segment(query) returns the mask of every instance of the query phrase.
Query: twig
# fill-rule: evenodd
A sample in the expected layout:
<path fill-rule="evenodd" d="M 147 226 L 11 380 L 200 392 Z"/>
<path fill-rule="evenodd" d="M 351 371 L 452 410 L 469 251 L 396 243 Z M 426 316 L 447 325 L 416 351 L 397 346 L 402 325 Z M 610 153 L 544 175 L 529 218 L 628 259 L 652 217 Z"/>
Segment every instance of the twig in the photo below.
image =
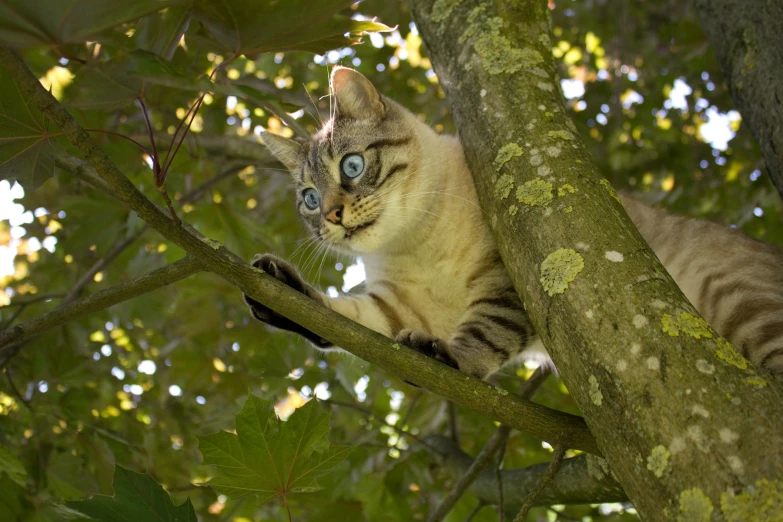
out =
<path fill-rule="evenodd" d="M 29 403 L 20 392 L 13 381 L 10 369 L 6 368 L 5 367 L 4 371 L 8 383 L 13 395 L 31 412 L 33 411 Z"/>
<path fill-rule="evenodd" d="M 129 281 L 107 288 L 87 297 L 79 299 L 69 304 L 61 306 L 50 312 L 22 323 L 0 332 L 0 354 L 4 355 L 13 350 L 9 345 L 17 344 L 82 315 L 104 309 L 126 300 L 168 285 L 187 277 L 204 269 L 199 262 L 189 256 L 181 260 Z"/>
<path fill-rule="evenodd" d="M 2 310 L 9 307 L 18 306 L 27 306 L 38 302 L 56 298 L 61 298 L 65 296 L 65 293 L 59 292 L 49 293 L 25 295 L 14 298 L 11 303 L 0 308 Z"/>
<path fill-rule="evenodd" d="M 366 416 L 368 420 L 373 420 L 392 429 L 399 434 L 408 437 L 413 440 L 426 447 L 432 451 L 438 453 L 439 451 L 422 439 L 399 427 L 388 423 L 384 420 L 379 418 L 371 411 L 359 405 L 329 399 L 322 402 L 352 409 L 361 412 Z"/>
<path fill-rule="evenodd" d="M 459 444 L 459 434 L 457 417 L 455 405 L 449 400 L 446 404 L 447 411 L 449 424 L 449 437 L 457 444 Z"/>
<path fill-rule="evenodd" d="M 497 456 L 495 468 L 495 473 L 498 491 L 498 503 L 497 508 L 498 512 L 499 522 L 505 522 L 504 497 L 503 487 L 502 468 L 504 458 L 510 433 L 510 431 L 508 431 L 505 438 L 502 442 Z"/>
<path fill-rule="evenodd" d="M 68 304 L 74 301 L 84 289 L 94 278 L 96 274 L 100 272 L 123 252 L 127 248 L 132 244 L 146 231 L 148 227 L 144 227 L 131 236 L 128 237 L 116 244 L 108 254 L 94 263 L 92 267 L 83 275 L 66 295 L 63 304 Z"/>
<path fill-rule="evenodd" d="M 468 488 L 476 479 L 482 471 L 492 460 L 497 451 L 506 444 L 512 428 L 508 426 L 501 424 L 475 459 L 471 466 L 454 487 L 430 516 L 426 522 L 441 522 L 452 509 Z M 523 385 L 520 391 L 521 397 L 529 399 L 549 375 L 549 371 L 540 366 Z"/>
<path fill-rule="evenodd" d="M 554 477 L 558 471 L 565 455 L 566 449 L 564 444 L 555 446 L 551 462 L 546 472 L 535 488 L 531 491 L 519 512 L 512 522 L 524 522 L 530 510 L 534 505 L 537 497 L 546 486 Z"/>
<path fill-rule="evenodd" d="M 465 520 L 464 522 L 470 522 L 478 513 L 482 508 L 486 506 L 486 502 L 485 504 L 480 498 L 479 501 L 477 505 L 471 512 Z"/>

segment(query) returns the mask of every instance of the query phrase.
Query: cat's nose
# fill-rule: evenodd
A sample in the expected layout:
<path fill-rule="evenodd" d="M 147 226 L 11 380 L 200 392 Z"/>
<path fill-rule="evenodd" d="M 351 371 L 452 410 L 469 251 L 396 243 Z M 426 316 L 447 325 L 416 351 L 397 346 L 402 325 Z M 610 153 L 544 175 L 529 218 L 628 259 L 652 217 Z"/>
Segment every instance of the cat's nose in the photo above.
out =
<path fill-rule="evenodd" d="M 344 206 L 342 205 L 333 207 L 325 213 L 325 219 L 335 224 L 340 224 L 342 219 L 342 215 Z"/>

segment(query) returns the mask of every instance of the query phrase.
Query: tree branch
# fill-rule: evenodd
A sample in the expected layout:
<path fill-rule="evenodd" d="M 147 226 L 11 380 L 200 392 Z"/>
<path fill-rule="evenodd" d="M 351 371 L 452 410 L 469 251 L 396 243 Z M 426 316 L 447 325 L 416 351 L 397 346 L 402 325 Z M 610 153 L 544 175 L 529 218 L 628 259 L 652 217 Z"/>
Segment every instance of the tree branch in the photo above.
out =
<path fill-rule="evenodd" d="M 536 485 L 528 495 L 519 512 L 512 522 L 524 522 L 530 510 L 536 503 L 537 499 L 546 486 L 553 480 L 562 464 L 565 454 L 566 449 L 562 446 L 558 446 L 554 448 L 552 459 L 540 481 Z"/>
<path fill-rule="evenodd" d="M 459 481 L 428 518 L 427 522 L 441 522 L 453 508 L 471 484 L 477 479 L 479 475 L 489 464 L 500 448 L 504 447 L 512 429 L 508 426 L 501 424 L 485 445 L 467 471 L 460 477 Z M 519 395 L 524 399 L 531 399 L 537 390 L 546 379 L 550 372 L 539 367 L 523 385 Z M 452 438 L 457 445 L 459 443 L 455 440 Z"/>
<path fill-rule="evenodd" d="M 0 332 L 0 355 L 7 355 L 13 351 L 12 345 L 22 342 L 46 331 L 83 315 L 101 310 L 140 295 L 168 285 L 194 274 L 202 270 L 200 263 L 191 257 L 187 257 L 181 260 L 129 281 L 100 291 L 92 295 L 61 306 L 52 311 L 4 330 Z"/>
<path fill-rule="evenodd" d="M 696 0 L 694 5 L 701 24 L 717 56 L 732 98 L 760 148 L 769 174 L 781 197 L 783 197 L 783 66 L 783 3 L 764 0 Z"/>
<path fill-rule="evenodd" d="M 258 302 L 359 357 L 379 366 L 415 384 L 486 416 L 556 445 L 564 433 L 568 433 L 573 448 L 600 454 L 594 439 L 581 417 L 553 410 L 509 395 L 505 391 L 470 377 L 351 321 L 343 316 L 324 307 L 250 265 L 215 241 L 207 238 L 186 226 L 178 226 L 139 191 L 119 170 L 76 121 L 39 82 L 16 52 L 6 48 L 0 48 L 0 61 L 12 76 L 21 92 L 63 131 L 65 135 L 123 201 L 154 229 L 179 246 L 209 270 L 222 277 Z"/>
<path fill-rule="evenodd" d="M 560 470 L 553 480 L 542 490 L 534 505 L 573 504 L 608 502 L 621 502 L 629 500 L 622 487 L 607 470 L 604 460 L 594 456 L 582 454 L 576 457 L 565 460 Z M 549 463 L 543 463 L 520 469 L 502 471 L 503 481 L 503 492 L 506 509 L 516 509 L 523 504 L 529 493 L 538 484 L 548 468 Z M 457 478 L 465 475 L 473 464 L 475 460 L 465 453 L 447 437 L 440 435 L 431 435 L 424 439 L 431 447 L 436 448 L 440 464 L 448 475 Z M 487 504 L 497 505 L 499 501 L 497 482 L 494 469 L 484 469 L 467 490 Z"/>

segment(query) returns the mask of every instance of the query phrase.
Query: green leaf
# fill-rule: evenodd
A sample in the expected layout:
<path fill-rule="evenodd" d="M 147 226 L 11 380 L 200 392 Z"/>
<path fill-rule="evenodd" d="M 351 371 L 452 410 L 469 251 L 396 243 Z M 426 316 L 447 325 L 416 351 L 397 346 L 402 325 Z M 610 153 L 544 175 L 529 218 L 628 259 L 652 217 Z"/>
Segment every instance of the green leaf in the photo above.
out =
<path fill-rule="evenodd" d="M 161 56 L 170 61 L 182 36 L 189 26 L 192 16 L 192 12 L 190 6 L 170 8 L 161 13 L 157 13 L 143 18 L 137 25 L 135 35 L 138 48 Z"/>
<path fill-rule="evenodd" d="M 199 83 L 192 80 L 158 55 L 142 50 L 138 50 L 131 53 L 121 52 L 107 62 L 91 64 L 82 68 L 69 88 L 70 100 L 68 104 L 79 109 L 92 110 L 113 110 L 125 106 L 144 94 L 145 84 L 155 84 L 177 89 L 197 92 L 210 86 L 210 82 L 205 78 Z"/>
<path fill-rule="evenodd" d="M 96 495 L 89 499 L 81 501 L 70 501 L 66 503 L 68 507 L 101 522 L 134 522 L 152 520 L 167 522 L 196 522 L 196 517 L 194 509 L 189 499 L 179 506 L 174 506 L 169 496 L 157 482 L 148 474 L 142 474 L 117 466 L 115 470 L 113 484 L 114 496 Z"/>
<path fill-rule="evenodd" d="M 123 23 L 132 21 L 167 7 L 183 4 L 183 0 L 135 0 L 131 2 L 120 0 L 4 0 L 0 5 L 0 45 L 31 46 L 43 44 L 57 46 L 67 43 L 77 43 L 85 41 L 100 32 Z"/>
<path fill-rule="evenodd" d="M 327 473 L 346 458 L 352 448 L 345 446 L 331 447 L 327 439 L 330 415 L 313 400 L 294 412 L 287 422 L 281 422 L 276 417 L 271 403 L 250 394 L 241 412 L 236 417 L 236 434 L 221 432 L 199 438 L 199 448 L 204 457 L 205 463 L 216 467 L 219 474 L 208 483 L 214 489 L 234 499 L 253 493 L 261 504 L 292 493 L 319 491 L 316 478 Z"/>
<path fill-rule="evenodd" d="M 8 450 L 4 446 L 0 446 L 0 475 L 5 472 L 11 480 L 20 486 L 25 487 L 27 474 L 25 469 L 23 463 Z"/>
<path fill-rule="evenodd" d="M 322 0 L 315 2 L 308 0 L 289 0 L 278 2 L 258 2 L 254 0 L 226 0 L 219 2 L 208 0 L 195 0 L 196 15 L 212 36 L 216 44 L 234 55 L 254 55 L 266 52 L 279 52 L 293 50 L 309 51 L 318 53 L 359 42 L 359 37 L 345 37 L 346 32 L 357 35 L 367 32 L 391 30 L 386 25 L 370 21 L 359 21 L 337 14 L 354 4 L 354 0 Z"/>
<path fill-rule="evenodd" d="M 95 480 L 84 468 L 84 464 L 82 459 L 69 453 L 56 453 L 51 456 L 46 472 L 49 489 L 59 498 L 67 500 L 73 500 L 82 498 L 87 494 L 95 492 L 98 488 Z"/>
<path fill-rule="evenodd" d="M 16 84 L 5 70 L 0 67 L 0 179 L 15 179 L 27 189 L 36 189 L 54 174 L 54 154 L 56 150 L 56 144 L 49 130 L 50 124 L 36 108 L 30 99 L 22 95 Z"/>

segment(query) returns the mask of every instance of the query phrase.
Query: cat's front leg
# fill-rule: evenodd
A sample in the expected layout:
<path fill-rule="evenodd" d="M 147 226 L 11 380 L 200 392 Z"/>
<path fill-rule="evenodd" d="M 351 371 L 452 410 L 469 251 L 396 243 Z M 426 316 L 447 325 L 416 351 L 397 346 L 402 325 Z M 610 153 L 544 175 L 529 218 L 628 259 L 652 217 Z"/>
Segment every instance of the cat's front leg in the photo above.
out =
<path fill-rule="evenodd" d="M 482 379 L 486 379 L 519 354 L 532 346 L 535 335 L 533 328 L 519 298 L 511 287 L 490 296 L 477 296 L 463 315 L 456 329 L 448 341 L 436 338 L 424 332 L 416 331 L 402 331 L 398 337 L 398 341 L 430 357 L 450 365 L 464 373 Z"/>
<path fill-rule="evenodd" d="M 277 279 L 293 289 L 317 301 L 322 304 L 326 304 L 326 297 L 305 282 L 295 269 L 275 256 L 270 254 L 258 255 L 252 262 L 252 265 Z M 258 320 L 276 328 L 293 332 L 302 335 L 317 347 L 323 349 L 332 347 L 331 343 L 287 318 L 273 311 L 245 294 L 243 294 L 243 298 L 250 308 L 252 316 Z"/>

